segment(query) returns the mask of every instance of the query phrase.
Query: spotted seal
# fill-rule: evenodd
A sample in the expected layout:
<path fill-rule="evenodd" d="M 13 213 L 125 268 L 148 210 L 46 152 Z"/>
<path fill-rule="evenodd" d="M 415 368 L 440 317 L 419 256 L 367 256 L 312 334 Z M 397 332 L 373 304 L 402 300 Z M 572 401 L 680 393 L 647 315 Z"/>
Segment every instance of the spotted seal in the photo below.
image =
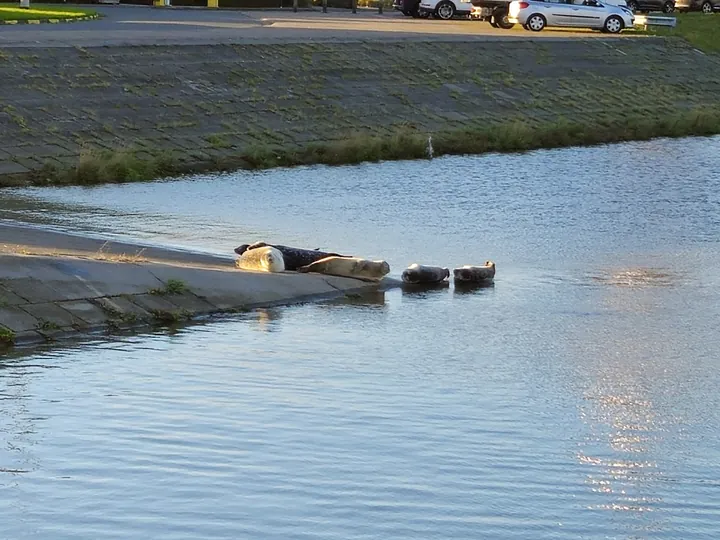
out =
<path fill-rule="evenodd" d="M 314 262 L 312 264 L 299 268 L 297 272 L 311 272 L 368 280 L 377 281 L 390 272 L 390 265 L 385 261 L 374 261 L 352 257 L 330 256 Z"/>
<path fill-rule="evenodd" d="M 409 284 L 433 284 L 441 282 L 450 277 L 450 272 L 448 268 L 421 265 L 414 263 L 404 270 L 401 277 L 403 282 Z"/>
<path fill-rule="evenodd" d="M 477 266 L 467 265 L 453 270 L 454 279 L 456 283 L 468 284 L 473 283 L 480 284 L 492 282 L 495 275 L 495 263 L 487 260 L 484 266 Z"/>
<path fill-rule="evenodd" d="M 268 272 L 281 272 L 285 271 L 285 267 L 284 258 L 282 252 L 271 246 L 264 246 L 249 250 L 244 251 L 240 257 L 236 262 L 236 266 L 241 269 Z"/>
<path fill-rule="evenodd" d="M 321 259 L 332 256 L 345 257 L 345 255 L 322 251 L 297 248 L 282 245 L 268 244 L 261 241 L 250 244 L 243 244 L 234 250 L 236 254 L 243 255 L 246 251 L 255 249 L 261 247 L 271 246 L 278 250 L 282 253 L 285 264 L 285 269 L 289 271 L 296 271 L 298 268 L 309 265 Z"/>

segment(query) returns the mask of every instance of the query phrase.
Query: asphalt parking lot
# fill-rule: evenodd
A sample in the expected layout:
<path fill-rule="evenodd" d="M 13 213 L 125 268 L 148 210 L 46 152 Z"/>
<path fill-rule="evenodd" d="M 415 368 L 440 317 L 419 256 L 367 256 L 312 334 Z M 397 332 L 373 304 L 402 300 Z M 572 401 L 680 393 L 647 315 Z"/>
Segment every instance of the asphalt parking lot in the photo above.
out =
<path fill-rule="evenodd" d="M 303 10 L 296 13 L 289 9 L 269 11 L 249 10 L 245 11 L 171 8 L 124 6 L 97 6 L 98 11 L 104 16 L 100 20 L 59 24 L 3 26 L 0 35 L 0 47 L 91 46 L 126 45 L 164 45 L 238 43 L 257 43 L 366 40 L 452 40 L 529 39 L 608 38 L 601 33 L 570 31 L 547 31 L 540 33 L 530 33 L 519 28 L 504 30 L 492 28 L 488 23 L 461 19 L 450 21 L 408 18 L 395 11 L 387 11 L 381 16 L 374 10 L 360 10 L 355 14 L 345 10 L 331 10 L 325 14 L 320 10 Z"/>

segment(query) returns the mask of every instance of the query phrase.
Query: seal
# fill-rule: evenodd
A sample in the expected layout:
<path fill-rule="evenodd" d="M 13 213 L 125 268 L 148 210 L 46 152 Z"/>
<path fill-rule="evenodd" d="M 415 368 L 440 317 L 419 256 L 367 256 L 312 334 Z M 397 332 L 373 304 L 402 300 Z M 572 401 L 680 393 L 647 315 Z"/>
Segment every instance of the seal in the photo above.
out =
<path fill-rule="evenodd" d="M 459 283 L 468 284 L 472 283 L 479 284 L 489 283 L 493 281 L 495 274 L 495 263 L 487 260 L 484 266 L 477 266 L 467 265 L 453 270 L 454 278 L 455 282 Z"/>
<path fill-rule="evenodd" d="M 291 271 L 296 271 L 298 268 L 309 265 L 321 259 L 332 256 L 347 257 L 346 255 L 341 255 L 337 253 L 327 252 L 292 247 L 281 245 L 269 244 L 261 241 L 250 244 L 244 244 L 234 249 L 235 253 L 242 256 L 246 251 L 268 246 L 273 247 L 281 252 L 283 256 L 285 264 L 285 269 Z"/>
<path fill-rule="evenodd" d="M 283 254 L 278 250 L 271 246 L 265 246 L 254 249 L 245 251 L 236 262 L 236 266 L 241 269 L 268 272 L 283 272 L 285 269 Z"/>
<path fill-rule="evenodd" d="M 421 265 L 414 263 L 403 271 L 401 278 L 404 283 L 413 284 L 433 284 L 441 282 L 448 278 L 449 278 L 450 273 L 448 268 L 428 266 Z"/>
<path fill-rule="evenodd" d="M 331 256 L 316 261 L 309 265 L 299 268 L 297 272 L 312 272 L 367 280 L 378 281 L 384 276 L 390 272 L 390 265 L 385 261 L 374 261 L 352 257 Z"/>

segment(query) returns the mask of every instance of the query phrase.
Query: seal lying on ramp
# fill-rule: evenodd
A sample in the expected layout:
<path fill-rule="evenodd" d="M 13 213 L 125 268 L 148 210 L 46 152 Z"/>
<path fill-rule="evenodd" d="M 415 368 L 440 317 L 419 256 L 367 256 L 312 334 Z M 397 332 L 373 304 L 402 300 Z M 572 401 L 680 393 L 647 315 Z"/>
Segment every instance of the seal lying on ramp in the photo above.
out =
<path fill-rule="evenodd" d="M 401 278 L 404 283 L 413 284 L 434 284 L 442 282 L 449 277 L 450 273 L 448 268 L 421 265 L 414 263 L 403 271 Z"/>
<path fill-rule="evenodd" d="M 250 244 L 244 244 L 234 249 L 235 253 L 242 256 L 245 252 L 259 248 L 268 246 L 273 247 L 282 253 L 285 264 L 285 270 L 292 271 L 296 271 L 301 267 L 309 265 L 321 259 L 332 256 L 343 257 L 347 256 L 335 253 L 325 252 L 317 250 L 313 250 L 297 248 L 281 245 L 268 244 L 261 241 Z"/>
<path fill-rule="evenodd" d="M 236 266 L 241 269 L 268 272 L 284 272 L 285 266 L 283 255 L 279 250 L 271 246 L 264 246 L 254 249 L 245 251 L 236 262 Z"/>
<path fill-rule="evenodd" d="M 330 256 L 312 263 L 312 264 L 298 268 L 298 272 L 312 272 L 366 280 L 377 281 L 390 272 L 390 265 L 385 261 L 374 261 L 352 257 Z"/>
<path fill-rule="evenodd" d="M 484 266 L 477 266 L 467 265 L 453 270 L 455 283 L 470 284 L 483 284 L 492 282 L 494 280 L 495 272 L 495 263 L 487 260 Z"/>

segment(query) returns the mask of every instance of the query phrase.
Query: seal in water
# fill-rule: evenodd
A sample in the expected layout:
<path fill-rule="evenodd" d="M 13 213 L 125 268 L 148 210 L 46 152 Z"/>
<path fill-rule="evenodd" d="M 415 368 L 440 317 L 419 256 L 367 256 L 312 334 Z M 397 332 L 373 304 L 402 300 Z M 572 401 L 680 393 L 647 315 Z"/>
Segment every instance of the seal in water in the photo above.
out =
<path fill-rule="evenodd" d="M 285 269 L 289 271 L 296 271 L 298 268 L 309 265 L 321 259 L 332 256 L 345 257 L 344 255 L 316 250 L 303 249 L 280 245 L 268 244 L 262 241 L 251 244 L 244 244 L 234 249 L 236 254 L 243 255 L 246 251 L 268 246 L 274 247 L 282 253 L 285 264 Z"/>
<path fill-rule="evenodd" d="M 236 266 L 241 269 L 268 272 L 282 272 L 286 269 L 282 252 L 271 246 L 265 246 L 254 249 L 245 251 L 236 262 Z"/>
<path fill-rule="evenodd" d="M 448 268 L 428 266 L 421 265 L 414 263 L 404 270 L 401 277 L 402 281 L 409 284 L 432 284 L 441 282 L 448 278 L 449 278 L 450 273 Z"/>
<path fill-rule="evenodd" d="M 316 261 L 309 265 L 299 268 L 297 272 L 313 272 L 331 275 L 377 281 L 390 272 L 389 264 L 385 261 L 373 261 L 352 257 L 331 256 Z"/>
<path fill-rule="evenodd" d="M 475 283 L 480 284 L 492 282 L 495 275 L 495 263 L 487 260 L 484 266 L 478 266 L 466 265 L 460 268 L 455 268 L 453 271 L 455 282 L 466 284 Z"/>

